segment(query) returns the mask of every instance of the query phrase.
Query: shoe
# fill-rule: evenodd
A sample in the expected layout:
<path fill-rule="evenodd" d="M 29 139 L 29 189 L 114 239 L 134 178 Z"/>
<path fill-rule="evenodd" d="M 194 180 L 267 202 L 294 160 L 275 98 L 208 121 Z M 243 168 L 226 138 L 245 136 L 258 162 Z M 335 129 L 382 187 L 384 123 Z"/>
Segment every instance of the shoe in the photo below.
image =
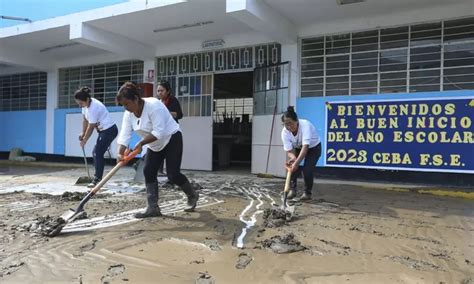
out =
<path fill-rule="evenodd" d="M 300 198 L 301 201 L 310 200 L 312 199 L 312 195 L 305 192 Z"/>
<path fill-rule="evenodd" d="M 186 212 L 193 212 L 196 206 L 197 206 L 197 202 L 199 198 L 199 194 L 189 182 L 190 181 L 186 181 L 186 183 L 181 186 L 180 186 L 183 191 L 187 196 L 187 204 L 184 210 Z"/>
<path fill-rule="evenodd" d="M 94 178 L 87 186 L 89 188 L 93 188 L 99 183 L 101 179 Z"/>
<path fill-rule="evenodd" d="M 287 196 L 287 199 L 294 199 L 292 198 L 296 197 L 297 192 L 296 191 L 295 189 L 290 189 Z"/>
<path fill-rule="evenodd" d="M 158 191 L 158 183 L 156 182 L 152 182 L 154 183 L 150 183 L 146 184 L 147 200 L 147 207 L 145 211 L 143 212 L 138 213 L 134 214 L 135 218 L 142 218 L 157 217 L 162 216 L 160 209 L 158 205 L 158 200 L 159 196 Z"/>

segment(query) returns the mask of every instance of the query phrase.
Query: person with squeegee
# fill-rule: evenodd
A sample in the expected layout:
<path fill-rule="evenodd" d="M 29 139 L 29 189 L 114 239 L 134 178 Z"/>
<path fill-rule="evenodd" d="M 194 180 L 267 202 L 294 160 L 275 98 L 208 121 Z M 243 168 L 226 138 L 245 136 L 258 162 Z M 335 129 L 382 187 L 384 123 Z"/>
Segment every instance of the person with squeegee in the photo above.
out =
<path fill-rule="evenodd" d="M 135 145 L 134 150 L 141 150 L 144 145 L 147 145 L 147 152 L 145 156 L 143 174 L 144 172 L 147 197 L 147 207 L 144 213 L 136 213 L 135 218 L 144 218 L 162 216 L 158 204 L 159 197 L 157 177 L 158 169 L 162 161 L 166 159 L 167 177 L 172 183 L 178 185 L 187 196 L 187 205 L 184 210 L 188 212 L 194 211 L 199 198 L 199 194 L 190 183 L 186 176 L 180 172 L 183 148 L 183 141 L 180 128 L 164 104 L 155 98 L 142 98 L 136 85 L 131 82 L 126 82 L 121 87 L 118 92 L 116 99 L 117 103 L 125 108 L 121 130 L 117 141 L 119 145 L 117 159 L 119 161 L 123 159 L 123 156 L 134 130 L 142 139 Z"/>
<path fill-rule="evenodd" d="M 284 126 L 282 130 L 281 137 L 283 143 L 283 147 L 287 154 L 288 159 L 285 166 L 292 172 L 290 182 L 290 191 L 287 197 L 289 199 L 293 199 L 297 194 L 297 178 L 302 170 L 304 176 L 305 190 L 300 200 L 311 200 L 314 176 L 313 172 L 317 162 L 321 155 L 321 148 L 320 139 L 313 124 L 307 120 L 299 119 L 295 111 L 293 106 L 289 106 L 286 112 L 284 112 L 281 118 Z M 304 163 L 301 170 L 300 164 L 304 159 Z"/>
<path fill-rule="evenodd" d="M 104 160 L 104 155 L 112 142 L 117 136 L 118 130 L 107 109 L 101 101 L 91 97 L 91 91 L 89 87 L 82 87 L 75 92 L 74 97 L 77 104 L 82 108 L 83 122 L 82 132 L 79 136 L 80 146 L 84 148 L 95 127 L 98 133 L 98 137 L 93 152 L 95 172 L 93 180 L 88 184 L 88 188 L 92 188 L 100 182 L 103 176 L 105 163 Z"/>

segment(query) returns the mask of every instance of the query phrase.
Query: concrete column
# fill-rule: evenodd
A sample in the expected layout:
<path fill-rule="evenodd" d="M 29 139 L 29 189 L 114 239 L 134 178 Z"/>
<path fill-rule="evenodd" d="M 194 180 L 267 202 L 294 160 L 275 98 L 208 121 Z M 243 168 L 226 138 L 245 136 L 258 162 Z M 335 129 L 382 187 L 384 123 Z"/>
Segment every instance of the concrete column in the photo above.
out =
<path fill-rule="evenodd" d="M 46 144 L 46 150 L 45 148 L 47 154 L 54 154 L 54 121 L 55 123 L 54 114 L 56 107 L 57 109 L 58 95 L 58 70 L 56 69 L 47 73 L 47 88 L 46 111 L 46 135 L 45 140 L 46 138 L 45 146 Z"/>
<path fill-rule="evenodd" d="M 282 57 L 281 61 L 284 62 L 289 61 L 291 69 L 290 73 L 289 92 L 290 96 L 289 97 L 289 105 L 296 106 L 296 100 L 299 96 L 299 85 L 300 75 L 299 70 L 300 70 L 298 58 L 298 44 L 286 44 L 282 46 Z"/>

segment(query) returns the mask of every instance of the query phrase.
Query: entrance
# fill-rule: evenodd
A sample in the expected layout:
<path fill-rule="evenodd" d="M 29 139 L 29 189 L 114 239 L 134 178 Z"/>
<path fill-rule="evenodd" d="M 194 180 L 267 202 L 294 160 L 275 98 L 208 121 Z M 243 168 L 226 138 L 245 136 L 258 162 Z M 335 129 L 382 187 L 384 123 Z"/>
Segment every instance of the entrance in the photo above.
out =
<path fill-rule="evenodd" d="M 242 170 L 250 172 L 252 155 L 251 156 L 252 140 L 252 124 L 254 104 L 253 99 L 253 71 L 248 72 L 241 72 L 218 74 L 214 74 L 214 89 L 213 94 L 214 98 L 213 117 L 213 170 Z"/>

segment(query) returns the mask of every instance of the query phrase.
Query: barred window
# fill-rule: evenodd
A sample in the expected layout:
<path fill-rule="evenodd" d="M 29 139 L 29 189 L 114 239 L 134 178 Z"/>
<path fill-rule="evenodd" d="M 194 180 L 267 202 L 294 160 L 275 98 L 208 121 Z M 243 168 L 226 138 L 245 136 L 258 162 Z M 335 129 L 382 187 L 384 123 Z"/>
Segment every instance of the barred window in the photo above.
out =
<path fill-rule="evenodd" d="M 32 73 L 15 74 L 6 76 L 0 76 L 0 111 L 38 110 L 46 109 L 47 83 L 47 73 L 43 72 L 36 72 Z"/>
<path fill-rule="evenodd" d="M 107 106 L 114 106 L 116 94 L 120 86 L 127 81 L 133 81 L 137 83 L 143 82 L 143 61 L 123 61 L 121 62 L 116 62 L 89 66 L 85 66 L 59 69 L 58 104 L 58 108 L 74 108 L 78 107 L 75 102 L 73 94 L 79 87 L 86 86 L 92 88 L 92 95 Z"/>
<path fill-rule="evenodd" d="M 240 71 L 253 70 L 254 68 L 278 64 L 281 60 L 281 45 L 277 43 L 269 43 L 255 46 L 248 46 L 232 48 L 166 57 L 160 57 L 156 59 L 157 81 L 165 80 L 169 81 L 174 93 L 180 102 L 185 116 L 208 116 L 212 115 L 212 103 L 211 99 L 213 91 L 212 78 L 209 73 L 233 70 Z M 274 102 L 270 100 L 277 97 L 282 101 L 286 101 L 288 94 L 279 90 L 277 96 L 263 96 L 263 98 L 256 96 L 255 100 L 259 102 L 255 105 L 265 107 L 260 113 L 257 110 L 256 114 L 260 114 L 268 112 L 272 113 L 274 108 Z"/>
<path fill-rule="evenodd" d="M 301 70 L 300 83 L 301 97 L 374 94 L 401 92 L 418 92 L 452 90 L 474 89 L 474 18 L 459 19 L 366 31 L 301 39 Z"/>

